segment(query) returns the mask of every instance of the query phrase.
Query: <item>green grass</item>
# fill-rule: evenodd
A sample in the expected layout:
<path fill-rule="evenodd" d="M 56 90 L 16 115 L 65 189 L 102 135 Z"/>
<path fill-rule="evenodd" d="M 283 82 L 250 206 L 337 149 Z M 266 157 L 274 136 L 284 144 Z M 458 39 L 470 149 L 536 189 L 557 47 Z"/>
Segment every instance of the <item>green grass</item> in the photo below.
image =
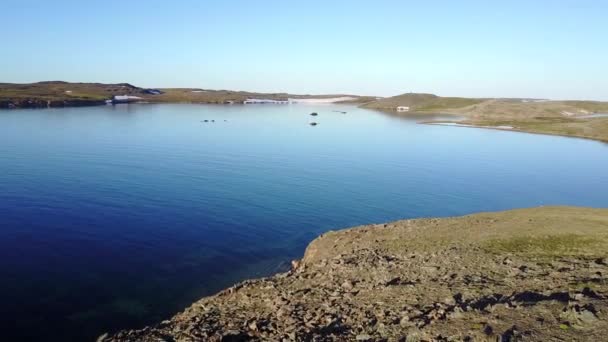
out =
<path fill-rule="evenodd" d="M 596 237 L 592 238 L 581 235 L 571 234 L 561 234 L 563 235 L 545 236 L 538 237 L 532 236 L 526 236 L 514 237 L 507 239 L 496 239 L 485 242 L 484 246 L 489 252 L 501 254 L 506 253 L 540 256 L 561 256 L 587 254 L 594 254 L 599 248 L 604 246 L 604 241 L 600 238 Z"/>
<path fill-rule="evenodd" d="M 562 103 L 575 107 L 586 110 L 590 112 L 603 113 L 608 113 L 608 103 L 606 102 L 592 101 L 562 101 Z"/>
<path fill-rule="evenodd" d="M 593 139 L 608 142 L 608 118 L 598 118 L 580 119 L 564 117 L 535 117 L 533 118 L 516 118 L 494 119 L 476 119 L 464 121 L 463 123 L 482 126 L 511 126 L 518 130 L 535 133 L 569 136 Z"/>
<path fill-rule="evenodd" d="M 392 97 L 380 99 L 363 105 L 363 107 L 376 109 L 391 110 L 395 110 L 399 106 L 409 106 L 411 112 L 429 112 L 438 113 L 450 109 L 462 108 L 480 103 L 486 100 L 481 99 L 470 98 L 450 97 L 441 97 L 431 94 L 426 94 L 408 93 Z"/>
<path fill-rule="evenodd" d="M 480 99 L 465 98 L 449 97 L 440 97 L 435 99 L 434 99 L 425 104 L 420 105 L 415 108 L 415 111 L 424 112 L 440 112 L 443 110 L 466 107 L 477 104 L 484 101 Z"/>

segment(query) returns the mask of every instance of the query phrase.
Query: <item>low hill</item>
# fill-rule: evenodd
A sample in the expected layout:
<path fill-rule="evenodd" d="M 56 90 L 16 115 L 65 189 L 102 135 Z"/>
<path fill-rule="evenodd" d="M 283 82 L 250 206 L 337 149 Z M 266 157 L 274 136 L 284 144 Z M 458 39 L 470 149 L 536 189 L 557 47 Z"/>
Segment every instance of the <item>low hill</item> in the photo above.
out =
<path fill-rule="evenodd" d="M 483 102 L 483 99 L 474 99 L 454 97 L 441 97 L 431 94 L 408 93 L 400 95 L 386 98 L 382 98 L 365 104 L 362 107 L 371 109 L 394 110 L 399 106 L 405 106 L 410 107 L 410 111 L 417 112 L 439 112 L 443 110 L 464 107 Z"/>
<path fill-rule="evenodd" d="M 580 137 L 608 142 L 608 118 L 601 113 L 608 113 L 608 102 L 590 101 L 556 101 L 533 99 L 473 99 L 453 97 L 441 97 L 430 94 L 417 94 L 411 93 L 377 100 L 361 105 L 365 108 L 396 112 L 398 106 L 405 106 L 410 107 L 409 112 L 415 113 L 444 114 L 453 114 L 459 116 L 458 120 L 439 122 L 430 121 L 425 123 L 444 124 L 455 124 L 486 128 L 514 130 L 535 133 Z M 398 115 L 409 115 L 405 112 Z"/>
<path fill-rule="evenodd" d="M 118 84 L 82 83 L 71 83 L 59 81 L 51 81 L 28 84 L 18 84 L 0 83 L 0 108 L 12 108 L 53 107 L 87 105 L 99 105 L 104 104 L 106 99 L 110 99 L 115 95 L 140 95 L 144 92 L 142 89 L 126 83 Z"/>
<path fill-rule="evenodd" d="M 90 83 L 71 83 L 60 81 L 50 81 L 28 84 L 20 84 L 0 83 L 0 108 L 22 108 L 45 107 L 56 107 L 86 105 L 100 105 L 116 96 L 121 96 L 125 95 L 139 97 L 141 101 L 150 102 L 182 103 L 227 103 L 232 102 L 241 103 L 250 98 L 259 98 L 275 100 L 285 100 L 289 98 L 300 98 L 304 99 L 317 98 L 325 99 L 330 98 L 349 98 L 348 102 L 359 103 L 372 99 L 353 95 L 303 95 L 283 93 L 261 93 L 242 91 L 198 89 L 194 88 L 176 88 L 148 89 L 139 87 L 126 83 L 112 84 Z"/>
<path fill-rule="evenodd" d="M 214 296 L 201 299 L 183 312 L 154 326 L 100 337 L 99 341 L 517 341 L 604 341 L 608 319 L 608 210 L 567 207 L 542 207 L 448 218 L 408 220 L 325 233 L 310 244 L 302 260 L 295 262 L 290 272 L 267 278 L 242 282 Z"/>

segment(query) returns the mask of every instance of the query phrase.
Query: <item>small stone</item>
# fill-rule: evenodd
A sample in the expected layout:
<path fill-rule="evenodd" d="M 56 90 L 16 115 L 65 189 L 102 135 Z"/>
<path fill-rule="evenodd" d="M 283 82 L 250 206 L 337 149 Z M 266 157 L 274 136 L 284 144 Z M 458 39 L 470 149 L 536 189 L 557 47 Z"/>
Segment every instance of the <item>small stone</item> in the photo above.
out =
<path fill-rule="evenodd" d="M 252 322 L 248 325 L 248 328 L 253 331 L 257 331 L 258 329 L 258 327 L 255 321 L 254 321 Z"/>
<path fill-rule="evenodd" d="M 456 303 L 456 301 L 454 297 L 448 297 L 444 299 L 444 304 L 451 305 L 455 305 Z"/>
<path fill-rule="evenodd" d="M 464 317 L 463 310 L 458 307 L 456 307 L 453 312 L 448 315 L 449 318 L 452 319 L 460 319 Z"/>
<path fill-rule="evenodd" d="M 96 341 L 97 342 L 102 342 L 108 337 L 108 333 L 104 333 L 104 334 L 98 337 Z"/>
<path fill-rule="evenodd" d="M 356 338 L 357 341 L 371 341 L 372 339 L 373 338 L 369 335 L 365 334 L 359 334 L 361 335 L 357 335 Z"/>
<path fill-rule="evenodd" d="M 493 333 L 493 327 L 488 324 L 483 328 L 483 332 L 487 335 L 492 335 Z"/>
<path fill-rule="evenodd" d="M 346 281 L 341 285 L 342 287 L 343 288 L 347 290 L 352 290 L 353 288 L 354 287 L 352 282 L 347 280 L 348 281 Z"/>
<path fill-rule="evenodd" d="M 580 321 L 586 324 L 590 324 L 594 323 L 599 320 L 598 319 L 596 315 L 592 312 L 588 310 L 584 310 L 580 312 L 578 317 Z"/>

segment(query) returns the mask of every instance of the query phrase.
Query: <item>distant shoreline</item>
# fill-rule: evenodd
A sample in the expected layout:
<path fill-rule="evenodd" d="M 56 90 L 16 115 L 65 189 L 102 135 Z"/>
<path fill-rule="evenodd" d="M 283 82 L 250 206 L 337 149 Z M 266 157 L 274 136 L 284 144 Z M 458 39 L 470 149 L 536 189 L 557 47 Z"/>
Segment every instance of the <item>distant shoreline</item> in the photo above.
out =
<path fill-rule="evenodd" d="M 564 134 L 549 132 L 544 132 L 518 129 L 514 127 L 510 126 L 489 126 L 469 124 L 463 124 L 455 122 L 445 122 L 424 121 L 418 123 L 420 124 L 431 125 L 446 126 L 464 128 L 487 129 L 494 130 L 515 132 L 522 133 L 544 135 L 555 136 L 579 139 L 591 140 L 606 143 L 608 143 L 608 139 L 588 137 L 589 136 L 580 135 Z"/>
<path fill-rule="evenodd" d="M 274 103 L 279 104 L 296 103 L 344 103 L 359 104 L 368 102 L 376 98 L 346 94 L 331 94 L 309 95 L 282 93 L 262 93 L 242 91 L 200 89 L 196 88 L 142 88 L 127 83 L 113 84 L 89 83 L 72 83 L 56 81 L 27 84 L 14 84 L 0 83 L 0 108 L 6 109 L 76 107 L 87 106 L 98 106 L 110 103 L 135 103 L 139 102 L 154 103 L 228 104 L 261 104 Z"/>
<path fill-rule="evenodd" d="M 458 122 L 458 126 L 469 125 L 466 127 L 494 129 L 582 138 L 604 142 L 608 142 L 608 118 L 596 115 L 598 113 L 608 113 L 608 102 L 590 101 L 554 101 L 542 99 L 501 99 L 442 97 L 436 95 L 411 93 L 385 98 L 343 94 L 311 95 L 302 95 L 285 93 L 260 93 L 243 91 L 215 90 L 192 88 L 142 88 L 126 83 L 112 84 L 90 83 L 72 83 L 56 81 L 27 84 L 14 84 L 0 83 L 0 108 L 7 109 L 100 106 L 109 103 L 180 103 L 203 104 L 240 104 L 337 103 L 357 105 L 363 108 L 388 112 L 398 115 L 426 115 L 443 113 L 463 116 L 465 120 Z"/>

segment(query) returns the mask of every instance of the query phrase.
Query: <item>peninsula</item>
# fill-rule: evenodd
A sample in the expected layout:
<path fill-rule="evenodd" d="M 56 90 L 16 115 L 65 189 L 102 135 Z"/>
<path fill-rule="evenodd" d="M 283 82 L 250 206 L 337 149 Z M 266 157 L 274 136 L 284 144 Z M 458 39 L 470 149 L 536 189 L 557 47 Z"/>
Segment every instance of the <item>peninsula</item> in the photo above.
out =
<path fill-rule="evenodd" d="M 455 125 L 467 127 L 487 128 L 577 137 L 597 140 L 608 142 L 608 102 L 590 101 L 554 101 L 542 99 L 518 99 L 441 97 L 431 94 L 421 94 L 410 93 L 392 97 L 379 99 L 362 105 L 362 107 L 392 112 L 396 112 L 400 115 L 406 115 L 410 113 L 427 114 L 454 114 L 456 119 L 447 121 L 425 121 L 422 123 Z"/>
<path fill-rule="evenodd" d="M 309 245 L 302 260 L 294 261 L 292 271 L 267 278 L 244 281 L 213 296 L 202 299 L 174 317 L 150 327 L 101 336 L 98 341 L 450 341 L 580 340 L 597 341 L 604 339 L 608 324 L 608 209 L 565 207 L 542 207 L 448 218 L 407 220 L 324 233 Z"/>

